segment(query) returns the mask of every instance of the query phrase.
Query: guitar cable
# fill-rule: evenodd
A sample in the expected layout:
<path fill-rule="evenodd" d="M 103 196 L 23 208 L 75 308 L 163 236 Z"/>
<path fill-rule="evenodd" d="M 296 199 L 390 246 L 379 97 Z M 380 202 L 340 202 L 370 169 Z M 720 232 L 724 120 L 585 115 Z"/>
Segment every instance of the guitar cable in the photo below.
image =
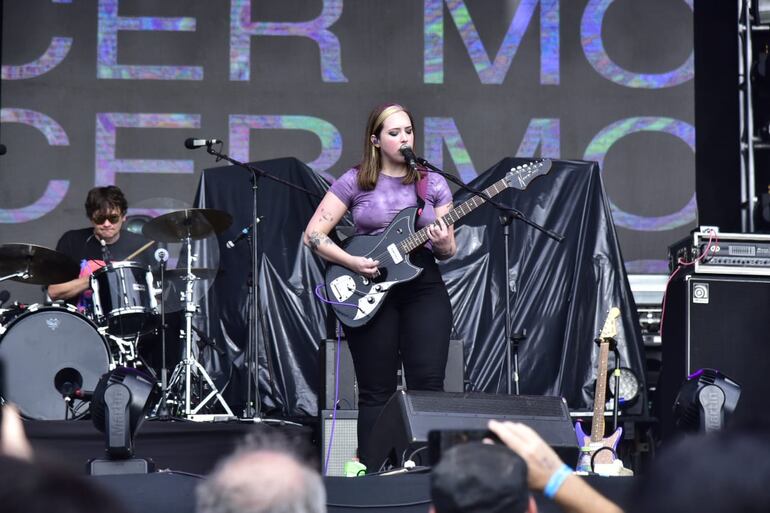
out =
<path fill-rule="evenodd" d="M 605 450 L 611 451 L 613 457 L 613 461 L 618 459 L 617 453 L 612 447 L 604 446 L 595 451 L 592 455 L 590 461 L 591 472 L 595 474 L 595 460 L 598 454 Z"/>
<path fill-rule="evenodd" d="M 687 261 L 680 257 L 677 261 L 678 265 L 669 277 L 667 281 L 662 301 L 661 310 L 661 319 L 659 327 L 659 333 L 662 339 L 663 335 L 663 331 L 665 314 L 665 310 L 668 288 L 673 279 L 681 270 L 700 262 L 709 254 L 712 247 L 718 245 L 718 235 L 714 229 L 708 231 L 709 233 L 709 239 L 705 248 L 701 253 L 691 261 Z"/>
<path fill-rule="evenodd" d="M 365 313 L 358 305 L 347 303 L 335 301 L 329 299 L 325 297 L 321 294 L 321 289 L 326 285 L 322 283 L 316 285 L 314 292 L 316 296 L 321 302 L 332 305 L 336 305 L 354 307 L 363 313 Z M 355 292 L 364 295 L 356 290 Z"/>

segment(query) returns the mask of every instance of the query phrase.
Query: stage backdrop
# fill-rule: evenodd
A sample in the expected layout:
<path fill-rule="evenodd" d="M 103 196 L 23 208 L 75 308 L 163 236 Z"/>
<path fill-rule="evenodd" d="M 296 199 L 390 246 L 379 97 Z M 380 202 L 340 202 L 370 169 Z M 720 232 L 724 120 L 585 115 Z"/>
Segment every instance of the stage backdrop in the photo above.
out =
<path fill-rule="evenodd" d="M 463 341 L 468 391 L 505 392 L 508 380 L 505 365 L 506 286 L 510 292 L 511 332 L 528 332 L 520 348 L 522 394 L 564 396 L 571 409 L 590 410 L 593 400 L 598 347 L 594 342 L 612 306 L 621 308 L 616 337 L 622 366 L 629 368 L 644 381 L 643 350 L 640 329 L 597 164 L 577 161 L 554 161 L 552 171 L 535 179 L 524 191 L 497 186 L 496 201 L 505 208 L 517 208 L 527 217 L 564 237 L 560 243 L 518 220 L 510 226 L 510 267 L 505 266 L 506 243 L 496 210 L 490 205 L 482 205 L 459 220 L 456 233 L 458 253 L 440 264 L 453 309 L 453 338 Z M 253 164 L 275 177 L 303 186 L 305 193 L 263 177 L 259 181 L 257 204 L 262 221 L 257 226 L 258 282 L 259 386 L 262 410 L 283 415 L 315 415 L 321 367 L 317 348 L 321 339 L 333 337 L 333 317 L 314 292 L 323 281 L 324 263 L 301 243 L 305 222 L 327 187 L 321 178 L 295 159 L 277 159 Z M 251 251 L 245 242 L 228 251 L 223 245 L 252 219 L 253 205 L 249 173 L 239 166 L 206 169 L 200 183 L 197 206 L 233 210 L 235 224 L 219 236 L 221 271 L 207 297 L 205 316 L 195 317 L 221 351 L 207 350 L 205 360 L 220 382 L 229 384 L 226 394 L 231 406 L 240 412 L 246 398 L 244 349 L 248 334 Z M 490 187 L 526 159 L 505 158 L 470 183 L 479 190 Z M 472 196 L 465 190 L 454 195 L 458 205 Z M 636 400 L 637 413 L 644 413 L 645 398 Z"/>
<path fill-rule="evenodd" d="M 115 183 L 124 189 L 134 210 L 156 215 L 181 201 L 191 204 L 201 169 L 217 165 L 203 150 L 187 151 L 182 142 L 190 136 L 223 139 L 228 154 L 245 162 L 293 155 L 324 176 L 336 177 L 359 159 L 366 116 L 373 105 L 386 101 L 402 102 L 413 110 L 417 127 L 416 152 L 468 182 L 505 156 L 562 158 L 599 161 L 627 267 L 631 272 L 661 272 L 667 244 L 683 236 L 695 223 L 694 172 L 692 0 L 376 0 L 165 0 L 27 0 L 3 2 L 1 136 L 8 153 L 0 158 L 0 242 L 30 242 L 53 247 L 62 230 L 85 225 L 82 203 L 89 187 Z M 39 287 L 3 284 L 14 292 L 14 299 L 40 300 Z"/>

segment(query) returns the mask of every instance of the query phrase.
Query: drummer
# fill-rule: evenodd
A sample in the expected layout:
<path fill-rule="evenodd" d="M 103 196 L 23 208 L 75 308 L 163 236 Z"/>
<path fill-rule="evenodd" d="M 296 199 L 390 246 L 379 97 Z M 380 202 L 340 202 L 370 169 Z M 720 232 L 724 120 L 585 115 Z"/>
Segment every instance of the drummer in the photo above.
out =
<path fill-rule="evenodd" d="M 48 295 L 53 300 L 67 300 L 71 302 L 78 301 L 78 306 L 81 311 L 90 308 L 90 275 L 108 262 L 125 260 L 148 242 L 144 237 L 122 229 L 125 222 L 128 208 L 127 201 L 121 189 L 116 186 L 107 186 L 92 188 L 88 193 L 85 204 L 86 215 L 92 227 L 67 231 L 59 239 L 56 249 L 81 263 L 81 270 L 78 278 L 63 283 L 53 284 L 48 287 Z M 130 259 L 151 266 L 154 247 L 150 247 Z"/>

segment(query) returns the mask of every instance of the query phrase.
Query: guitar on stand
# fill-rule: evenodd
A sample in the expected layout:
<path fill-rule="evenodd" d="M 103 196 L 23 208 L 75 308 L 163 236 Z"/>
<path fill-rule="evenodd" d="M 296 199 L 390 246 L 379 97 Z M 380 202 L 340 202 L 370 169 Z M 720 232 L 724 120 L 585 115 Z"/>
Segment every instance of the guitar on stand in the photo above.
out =
<path fill-rule="evenodd" d="M 606 392 L 608 381 L 608 355 L 612 345 L 616 344 L 614 338 L 617 334 L 617 319 L 620 315 L 620 310 L 616 307 L 612 307 L 609 312 L 599 336 L 596 342 L 599 346 L 599 353 L 591 430 L 590 436 L 584 433 L 580 422 L 575 423 L 575 429 L 580 449 L 580 454 L 576 470 L 583 471 L 593 471 L 594 464 L 610 464 L 615 461 L 617 447 L 623 432 L 622 428 L 617 428 L 615 432 L 608 437 L 604 437 L 605 431 L 605 410 Z"/>

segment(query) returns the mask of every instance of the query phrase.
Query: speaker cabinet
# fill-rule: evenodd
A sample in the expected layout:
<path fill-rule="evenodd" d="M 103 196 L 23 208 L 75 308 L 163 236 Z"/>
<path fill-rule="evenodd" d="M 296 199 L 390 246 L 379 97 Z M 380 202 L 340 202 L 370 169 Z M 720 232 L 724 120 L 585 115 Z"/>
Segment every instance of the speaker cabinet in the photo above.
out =
<path fill-rule="evenodd" d="M 667 293 L 663 330 L 663 357 L 660 390 L 661 405 L 659 410 L 663 437 L 674 434 L 672 407 L 680 386 L 688 375 L 701 368 L 715 368 L 741 385 L 741 396 L 731 422 L 743 422 L 766 414 L 768 385 L 764 381 L 770 374 L 770 277 L 689 274 L 671 283 Z"/>
<path fill-rule="evenodd" d="M 346 339 L 341 339 L 339 346 L 340 350 L 339 375 L 339 396 L 336 402 L 337 409 L 344 410 L 357 409 L 358 399 L 358 388 L 351 354 Z M 335 405 L 336 375 L 336 364 L 338 343 L 336 339 L 325 339 L 321 345 L 321 364 L 322 388 L 319 400 L 319 410 L 333 410 Z M 462 340 L 450 340 L 449 350 L 444 383 L 444 391 L 463 393 L 465 376 L 464 369 L 464 349 Z M 401 378 L 398 383 L 402 383 Z"/>
<path fill-rule="evenodd" d="M 514 396 L 479 393 L 459 393 L 412 391 L 401 391 L 393 395 L 384 408 L 373 430 L 369 449 L 370 461 L 379 465 L 388 462 L 396 466 L 401 465 L 410 455 L 414 454 L 426 445 L 430 430 L 486 430 L 488 419 L 507 420 L 521 422 L 531 427 L 553 447 L 565 462 L 573 465 L 577 460 L 578 450 L 576 438 L 565 401 L 561 397 L 538 396 Z M 427 457 L 414 460 L 422 464 L 427 464 Z"/>
<path fill-rule="evenodd" d="M 344 476 L 344 464 L 348 461 L 357 456 L 357 410 L 337 410 L 335 419 L 333 418 L 334 410 L 324 410 L 321 415 L 323 443 L 320 461 L 326 470 L 328 476 Z M 331 450 L 328 449 L 331 443 Z"/>
<path fill-rule="evenodd" d="M 338 395 L 336 406 L 337 410 L 356 410 L 358 403 L 358 391 L 351 353 L 345 338 L 339 342 L 335 339 L 325 339 L 321 345 L 321 357 L 322 367 L 321 372 L 323 389 L 319 395 L 319 410 L 335 410 L 335 395 L 337 380 L 339 381 Z M 337 354 L 339 346 L 339 374 L 337 374 Z"/>

